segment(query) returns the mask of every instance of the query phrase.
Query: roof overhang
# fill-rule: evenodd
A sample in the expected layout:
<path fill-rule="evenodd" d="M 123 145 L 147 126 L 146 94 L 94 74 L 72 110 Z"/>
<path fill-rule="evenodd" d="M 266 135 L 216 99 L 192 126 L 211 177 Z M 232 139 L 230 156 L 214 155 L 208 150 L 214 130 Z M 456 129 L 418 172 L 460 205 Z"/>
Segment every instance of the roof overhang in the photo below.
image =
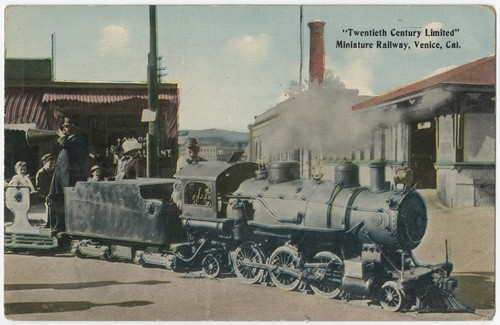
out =
<path fill-rule="evenodd" d="M 366 100 L 358 103 L 352 107 L 352 111 L 363 110 L 367 108 L 382 107 L 410 98 L 418 94 L 426 92 L 427 90 L 439 87 L 446 91 L 481 91 L 481 89 L 495 89 L 496 85 L 496 55 L 491 55 L 445 71 L 397 88 Z"/>
<path fill-rule="evenodd" d="M 452 84 L 444 83 L 415 92 L 407 94 L 403 96 L 384 102 L 374 105 L 368 106 L 354 111 L 367 112 L 377 110 L 381 110 L 394 109 L 400 104 L 404 102 L 411 102 L 419 99 L 429 94 L 440 90 L 447 93 L 459 92 L 468 93 L 495 93 L 496 89 L 495 85 L 488 85 L 466 84 Z"/>

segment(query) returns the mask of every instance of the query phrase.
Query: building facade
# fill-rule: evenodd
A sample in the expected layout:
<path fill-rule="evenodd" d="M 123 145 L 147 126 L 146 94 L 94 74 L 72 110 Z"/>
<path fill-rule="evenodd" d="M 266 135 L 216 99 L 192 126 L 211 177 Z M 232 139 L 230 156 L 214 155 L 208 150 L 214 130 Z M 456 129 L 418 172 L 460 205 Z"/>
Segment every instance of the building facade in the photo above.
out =
<path fill-rule="evenodd" d="M 197 137 L 200 148 L 200 156 L 207 160 L 216 160 L 227 161 L 235 154 L 243 155 L 243 154 L 247 149 L 248 137 L 248 133 L 224 130 L 220 129 L 207 129 L 203 130 L 183 130 L 179 132 L 179 155 L 183 155 L 182 151 L 186 137 Z"/>
<path fill-rule="evenodd" d="M 421 189 L 436 189 L 440 200 L 444 205 L 452 207 L 467 206 L 493 206 L 495 202 L 495 161 L 496 127 L 495 122 L 496 56 L 492 55 L 437 74 L 374 97 L 359 96 L 358 91 L 335 85 L 325 85 L 317 75 L 325 72 L 320 68 L 324 61 L 324 53 L 311 49 L 310 76 L 311 83 L 308 90 L 296 94 L 260 115 L 256 116 L 254 123 L 249 126 L 250 133 L 249 160 L 265 163 L 276 160 L 295 160 L 300 162 L 302 177 L 309 178 L 319 170 L 325 179 L 335 179 L 335 167 L 347 160 L 358 164 L 360 168 L 359 183 L 365 185 L 370 183 L 370 165 L 385 164 L 385 180 L 388 187 L 401 167 L 412 169 L 414 180 L 412 186 Z M 309 23 L 312 39 L 317 36 L 324 24 L 320 22 Z M 311 40 L 311 45 L 318 44 L 317 40 Z"/>
<path fill-rule="evenodd" d="M 295 160 L 300 162 L 301 177 L 310 178 L 316 169 L 321 168 L 325 178 L 334 179 L 334 168 L 337 163 L 352 159 L 352 152 L 356 150 L 355 140 L 364 126 L 353 123 L 351 107 L 357 103 L 371 97 L 359 96 L 359 91 L 355 89 L 348 89 L 339 81 L 333 78 L 325 78 L 325 53 L 323 35 L 325 23 L 317 20 L 309 23 L 310 37 L 309 88 L 305 91 L 300 91 L 292 95 L 287 99 L 262 114 L 255 117 L 254 123 L 249 126 L 250 136 L 249 159 L 263 163 L 279 160 Z"/>
<path fill-rule="evenodd" d="M 57 130 L 66 116 L 78 121 L 89 143 L 104 165 L 112 165 L 113 155 L 113 148 L 127 138 L 136 138 L 146 146 L 146 136 L 148 132 L 148 123 L 141 122 L 142 112 L 148 108 L 148 92 L 146 83 L 118 83 L 67 81 L 54 81 L 51 73 L 50 60 L 6 59 L 4 120 L 6 145 L 5 152 L 5 177 L 14 175 L 13 165 L 19 160 L 27 160 L 29 173 L 33 176 L 41 166 L 40 157 L 49 152 L 57 154 L 58 148 L 57 142 L 53 141 L 38 142 L 34 147 L 28 147 L 23 136 L 27 129 L 48 130 Z M 158 116 L 160 123 L 160 175 L 171 176 L 175 171 L 175 163 L 177 159 L 179 95 L 180 91 L 177 83 L 159 83 Z"/>
<path fill-rule="evenodd" d="M 341 87 L 322 87 L 316 86 L 297 94 L 293 97 L 280 103 L 273 108 L 260 115 L 255 117 L 255 122 L 249 126 L 251 142 L 249 149 L 250 160 L 265 163 L 280 160 L 294 160 L 299 162 L 302 177 L 310 178 L 314 168 L 320 163 L 326 178 L 333 179 L 335 165 L 346 160 L 352 160 L 352 152 L 356 150 L 355 140 L 362 126 L 356 125 L 352 119 L 351 107 L 356 103 L 369 97 L 359 96 L 358 91 Z"/>
<path fill-rule="evenodd" d="M 432 76 L 354 105 L 353 110 L 358 114 L 358 118 L 367 121 L 377 121 L 377 125 L 370 133 L 371 140 L 357 152 L 356 158 L 363 164 L 367 166 L 371 160 L 383 160 L 387 165 L 387 178 L 391 179 L 397 167 L 408 166 L 414 171 L 415 187 L 436 189 L 442 203 L 449 207 L 466 206 L 492 206 L 495 202 L 495 159 L 496 127 L 495 122 L 496 56 L 489 56 Z"/>

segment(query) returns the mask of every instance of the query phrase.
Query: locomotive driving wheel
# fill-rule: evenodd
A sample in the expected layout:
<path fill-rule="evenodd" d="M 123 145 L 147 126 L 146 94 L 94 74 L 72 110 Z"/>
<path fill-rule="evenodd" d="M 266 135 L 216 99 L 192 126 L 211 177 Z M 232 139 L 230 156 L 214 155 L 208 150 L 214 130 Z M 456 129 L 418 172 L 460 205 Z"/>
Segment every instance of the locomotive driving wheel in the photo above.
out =
<path fill-rule="evenodd" d="M 388 281 L 382 286 L 380 294 L 380 302 L 383 308 L 389 311 L 395 312 L 400 310 L 403 306 L 405 302 L 405 294 L 403 290 L 399 288 L 396 282 L 392 281 Z"/>
<path fill-rule="evenodd" d="M 325 251 L 317 253 L 312 260 L 316 263 L 326 264 L 326 266 L 314 268 L 313 271 L 316 281 L 310 284 L 311 289 L 317 294 L 323 297 L 331 299 L 336 298 L 342 292 L 341 287 L 342 278 L 344 274 L 344 268 L 342 260 L 334 253 Z"/>
<path fill-rule="evenodd" d="M 202 264 L 202 268 L 206 276 L 210 278 L 214 278 L 218 276 L 220 274 L 221 268 L 219 260 L 213 255 L 209 254 L 203 259 Z"/>
<path fill-rule="evenodd" d="M 81 252 L 81 251 L 77 249 L 75 252 L 75 254 L 78 258 L 83 259 L 87 258 L 87 256 Z"/>
<path fill-rule="evenodd" d="M 262 277 L 264 272 L 264 268 L 259 268 L 255 266 L 252 266 L 252 264 L 264 264 L 264 255 L 254 242 L 244 242 L 238 247 L 234 253 L 234 270 L 238 278 L 244 282 L 251 284 L 258 282 Z"/>
<path fill-rule="evenodd" d="M 273 268 L 270 273 L 270 276 L 273 283 L 279 288 L 290 291 L 296 289 L 301 282 L 300 278 L 301 276 L 300 263 L 300 259 L 296 250 L 286 246 L 280 246 L 272 254 L 269 262 Z"/>

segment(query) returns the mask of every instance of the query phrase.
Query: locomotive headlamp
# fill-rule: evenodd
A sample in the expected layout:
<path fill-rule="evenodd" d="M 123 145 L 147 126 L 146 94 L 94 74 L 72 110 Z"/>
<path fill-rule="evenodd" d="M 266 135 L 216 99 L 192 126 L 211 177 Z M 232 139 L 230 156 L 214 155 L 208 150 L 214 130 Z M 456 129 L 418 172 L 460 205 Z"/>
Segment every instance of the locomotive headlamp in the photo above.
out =
<path fill-rule="evenodd" d="M 404 167 L 406 168 L 398 168 L 395 175 L 394 180 L 395 184 L 403 184 L 408 187 L 412 185 L 413 181 L 413 173 L 411 169 Z"/>

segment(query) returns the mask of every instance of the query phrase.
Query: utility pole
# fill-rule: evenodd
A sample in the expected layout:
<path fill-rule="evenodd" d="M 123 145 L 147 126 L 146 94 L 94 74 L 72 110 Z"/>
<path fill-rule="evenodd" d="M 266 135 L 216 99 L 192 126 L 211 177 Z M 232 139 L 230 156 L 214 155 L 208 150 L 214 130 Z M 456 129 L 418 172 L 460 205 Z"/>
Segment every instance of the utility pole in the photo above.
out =
<path fill-rule="evenodd" d="M 299 84 L 301 91 L 302 89 L 302 81 L 303 61 L 303 7 L 301 4 L 300 9 L 300 21 L 299 25 L 300 45 L 300 59 L 299 78 Z"/>
<path fill-rule="evenodd" d="M 56 41 L 56 37 L 55 33 L 52 33 L 51 36 L 51 69 L 52 67 L 51 76 L 51 81 L 54 81 L 55 79 L 55 59 Z"/>
<path fill-rule="evenodd" d="M 148 55 L 148 108 L 153 114 L 153 119 L 149 121 L 147 140 L 147 177 L 159 177 L 159 149 L 160 139 L 159 131 L 158 104 L 158 85 L 157 52 L 157 29 L 156 6 L 150 4 L 149 8 L 150 30 L 150 51 Z"/>

